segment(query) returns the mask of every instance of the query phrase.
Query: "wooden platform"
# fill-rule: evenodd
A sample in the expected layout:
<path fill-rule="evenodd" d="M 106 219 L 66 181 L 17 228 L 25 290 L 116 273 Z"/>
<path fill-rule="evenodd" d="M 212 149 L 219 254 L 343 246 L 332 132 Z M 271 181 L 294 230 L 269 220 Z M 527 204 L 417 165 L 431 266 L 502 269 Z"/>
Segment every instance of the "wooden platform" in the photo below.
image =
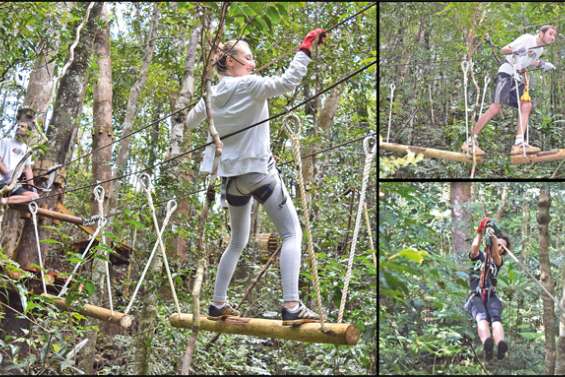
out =
<path fill-rule="evenodd" d="M 65 303 L 65 299 L 49 294 L 42 294 L 42 296 L 46 298 L 62 310 L 75 311 L 84 315 L 107 322 L 117 324 L 124 328 L 128 328 L 134 323 L 134 317 L 123 313 L 104 308 L 89 304 L 86 304 L 82 306 L 69 306 Z"/>
<path fill-rule="evenodd" d="M 200 329 L 214 332 L 245 335 L 266 338 L 274 338 L 316 343 L 324 343 L 348 345 L 356 345 L 359 339 L 360 334 L 357 328 L 351 324 L 338 324 L 326 323 L 324 324 L 326 332 L 321 332 L 321 325 L 318 323 L 309 323 L 303 324 L 297 327 L 283 326 L 281 320 L 273 320 L 253 318 L 235 317 L 229 317 L 225 320 L 215 321 L 209 320 L 206 316 L 200 315 Z M 193 323 L 193 314 L 182 314 L 175 313 L 168 318 L 173 327 L 184 328 L 191 328 Z"/>
<path fill-rule="evenodd" d="M 534 163 L 554 161 L 561 160 L 565 159 L 565 149 L 554 149 L 556 150 L 545 151 L 541 151 L 536 153 L 528 154 L 524 157 L 523 153 L 511 155 L 511 164 L 519 164 Z"/>
<path fill-rule="evenodd" d="M 455 152 L 437 149 L 414 146 L 404 145 L 392 143 L 380 142 L 378 148 L 388 151 L 399 153 L 404 153 L 411 152 L 425 156 L 423 157 L 434 158 L 444 160 L 464 162 L 469 163 L 473 163 L 473 156 L 465 153 Z M 476 156 L 477 163 L 483 162 L 484 157 Z"/>

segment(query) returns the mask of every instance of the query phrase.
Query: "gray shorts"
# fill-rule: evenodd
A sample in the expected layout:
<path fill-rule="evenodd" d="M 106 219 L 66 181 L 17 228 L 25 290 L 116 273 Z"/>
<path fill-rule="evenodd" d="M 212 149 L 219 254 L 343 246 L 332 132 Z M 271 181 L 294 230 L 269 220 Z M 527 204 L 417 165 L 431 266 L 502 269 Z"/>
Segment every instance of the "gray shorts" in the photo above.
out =
<path fill-rule="evenodd" d="M 503 309 L 503 304 L 494 292 L 487 300 L 486 304 L 486 308 L 482 301 L 480 295 L 473 293 L 468 299 L 464 307 L 467 312 L 471 315 L 473 319 L 477 321 L 484 320 L 488 320 L 490 323 L 498 321 L 501 322 L 501 316 Z"/>
<path fill-rule="evenodd" d="M 492 102 L 511 106 L 518 109 L 518 105 L 516 93 L 516 83 L 512 76 L 502 72 L 499 72 L 496 77 L 495 82 L 495 89 L 494 87 Z M 522 96 L 525 88 L 525 84 L 523 82 L 518 84 L 519 96 Z M 532 101 L 532 108 L 533 106 L 533 99 Z"/>

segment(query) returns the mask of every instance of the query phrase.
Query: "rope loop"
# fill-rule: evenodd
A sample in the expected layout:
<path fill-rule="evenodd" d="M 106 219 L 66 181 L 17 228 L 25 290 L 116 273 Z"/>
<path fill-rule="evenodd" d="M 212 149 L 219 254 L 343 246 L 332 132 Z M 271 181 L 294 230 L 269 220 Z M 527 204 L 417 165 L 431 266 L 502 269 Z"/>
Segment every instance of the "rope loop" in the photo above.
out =
<path fill-rule="evenodd" d="M 94 196 L 97 202 L 100 202 L 104 200 L 105 196 L 105 190 L 101 185 L 97 185 L 93 190 Z"/>
<path fill-rule="evenodd" d="M 299 138 L 303 128 L 302 121 L 299 116 L 293 113 L 290 113 L 283 118 L 283 125 L 289 134 L 290 137 L 295 138 Z M 290 124 L 294 122 L 297 129 L 294 132 L 294 130 Z"/>
<path fill-rule="evenodd" d="M 34 201 L 33 201 L 28 204 L 28 208 L 32 215 L 36 215 L 38 211 L 38 206 L 36 202 Z"/>
<path fill-rule="evenodd" d="M 176 210 L 178 205 L 176 200 L 174 199 L 172 199 L 168 201 L 166 207 L 166 212 L 171 214 Z"/>
<path fill-rule="evenodd" d="M 376 137 L 373 135 L 368 135 L 363 141 L 363 145 L 364 151 L 366 155 L 373 154 L 376 152 Z"/>
<path fill-rule="evenodd" d="M 153 187 L 150 175 L 147 173 L 143 173 L 139 178 L 140 183 L 144 191 L 151 191 Z"/>

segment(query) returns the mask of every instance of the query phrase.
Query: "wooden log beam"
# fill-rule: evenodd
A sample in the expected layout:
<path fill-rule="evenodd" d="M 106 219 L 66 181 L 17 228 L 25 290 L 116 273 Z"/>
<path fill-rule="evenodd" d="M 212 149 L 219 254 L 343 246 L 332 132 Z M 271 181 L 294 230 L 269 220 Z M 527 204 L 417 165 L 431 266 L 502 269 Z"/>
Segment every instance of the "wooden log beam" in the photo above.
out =
<path fill-rule="evenodd" d="M 555 149 L 548 151 L 542 151 L 535 153 L 527 154 L 525 158 L 522 153 L 511 155 L 511 164 L 518 164 L 533 163 L 553 161 L 561 160 L 565 159 L 565 149 Z"/>
<path fill-rule="evenodd" d="M 36 215 L 41 216 L 71 223 L 79 225 L 83 225 L 83 219 L 80 217 L 55 211 L 39 207 Z M 18 209 L 25 211 L 23 217 L 27 218 L 31 218 L 31 214 L 27 211 L 27 207 L 19 206 Z"/>
<path fill-rule="evenodd" d="M 244 335 L 267 338 L 275 338 L 300 341 L 305 342 L 355 345 L 359 340 L 360 334 L 357 328 L 351 324 L 339 324 L 323 323 L 327 331 L 322 333 L 320 323 L 309 323 L 303 324 L 297 327 L 283 326 L 281 320 L 272 320 L 252 318 L 236 317 L 229 317 L 225 320 L 215 321 L 209 320 L 206 316 L 200 315 L 200 329 L 208 331 Z M 173 327 L 186 328 L 191 328 L 193 324 L 193 314 L 174 313 L 168 318 Z"/>
<path fill-rule="evenodd" d="M 406 153 L 410 151 L 416 154 L 421 154 L 426 157 L 439 159 L 444 160 L 457 161 L 461 162 L 472 163 L 473 161 L 472 155 L 456 152 L 448 151 L 437 149 L 414 146 L 404 145 L 393 143 L 379 142 L 379 148 L 388 151 L 399 153 Z M 477 155 L 477 163 L 483 162 L 483 157 Z"/>
<path fill-rule="evenodd" d="M 133 325 L 134 317 L 120 312 L 115 311 L 89 304 L 86 304 L 82 306 L 69 306 L 65 303 L 65 299 L 49 294 L 41 294 L 62 310 L 75 311 L 81 314 L 107 322 L 117 324 L 126 329 Z"/>

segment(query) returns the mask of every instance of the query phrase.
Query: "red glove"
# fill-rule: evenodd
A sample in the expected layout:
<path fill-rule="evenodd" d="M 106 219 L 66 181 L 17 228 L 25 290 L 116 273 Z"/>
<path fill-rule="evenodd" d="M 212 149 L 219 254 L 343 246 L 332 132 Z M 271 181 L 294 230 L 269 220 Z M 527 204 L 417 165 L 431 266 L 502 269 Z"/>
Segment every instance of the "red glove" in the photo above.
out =
<path fill-rule="evenodd" d="M 298 49 L 304 52 L 309 56 L 312 56 L 310 51 L 314 42 L 314 41 L 318 40 L 318 44 L 322 44 L 324 39 L 326 35 L 325 29 L 318 28 L 309 32 L 305 37 L 303 41 L 300 45 Z"/>
<path fill-rule="evenodd" d="M 486 217 L 482 219 L 478 227 L 477 228 L 477 233 L 481 234 L 483 233 L 485 228 L 487 224 L 490 220 L 490 218 Z"/>

